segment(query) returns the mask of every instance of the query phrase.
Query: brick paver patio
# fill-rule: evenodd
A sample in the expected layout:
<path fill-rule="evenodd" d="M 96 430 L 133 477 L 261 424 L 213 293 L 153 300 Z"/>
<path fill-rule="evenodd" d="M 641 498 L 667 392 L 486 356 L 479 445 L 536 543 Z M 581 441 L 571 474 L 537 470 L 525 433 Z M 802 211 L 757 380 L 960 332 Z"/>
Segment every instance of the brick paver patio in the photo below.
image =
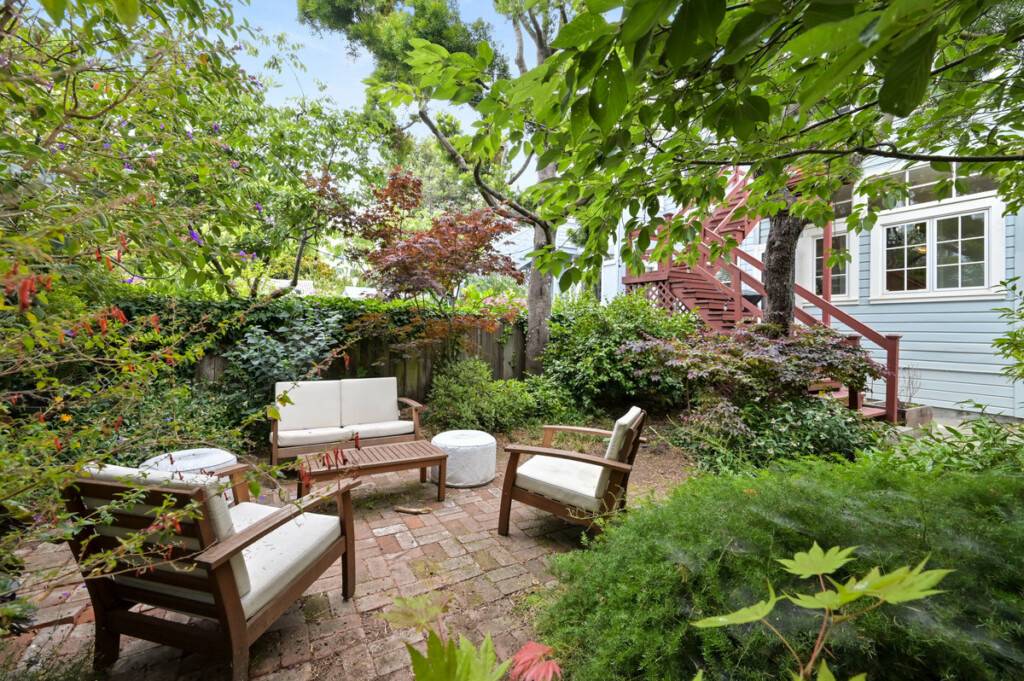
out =
<path fill-rule="evenodd" d="M 580 530 L 542 512 L 514 504 L 510 537 L 499 537 L 496 532 L 502 461 L 499 456 L 499 478 L 491 484 L 477 489 L 450 489 L 446 502 L 434 502 L 433 485 L 419 483 L 416 471 L 368 477 L 354 495 L 356 503 L 357 592 L 348 603 L 340 597 L 340 566 L 336 563 L 252 648 L 250 678 L 272 681 L 322 679 L 363 681 L 406 680 L 412 678 L 405 643 L 419 644 L 421 637 L 409 630 L 394 630 L 378 616 L 397 597 L 438 591 L 450 598 L 447 627 L 477 642 L 490 633 L 502 660 L 533 636 L 526 610 L 525 595 L 554 584 L 546 565 L 550 554 L 578 547 Z M 43 585 L 28 580 L 24 589 L 35 590 L 42 607 L 36 620 L 52 624 L 7 641 L 4 651 L 7 658 L 29 667 L 56 654 L 70 660 L 90 656 L 94 629 L 87 593 L 80 581 L 72 575 L 62 583 Z M 110 677 L 117 680 L 172 681 L 227 678 L 227 665 L 206 657 L 126 637 Z M 43 570 L 72 560 L 67 547 L 46 545 L 26 556 L 30 570 Z M 430 508 L 429 514 L 411 515 L 395 512 L 396 505 Z"/>

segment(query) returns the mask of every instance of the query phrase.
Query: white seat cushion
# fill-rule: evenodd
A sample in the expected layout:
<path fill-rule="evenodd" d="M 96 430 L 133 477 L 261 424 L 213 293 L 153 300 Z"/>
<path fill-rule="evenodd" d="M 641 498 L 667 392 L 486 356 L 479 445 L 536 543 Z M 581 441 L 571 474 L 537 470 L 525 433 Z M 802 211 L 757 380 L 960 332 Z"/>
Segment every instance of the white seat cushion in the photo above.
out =
<path fill-rule="evenodd" d="M 595 512 L 601 512 L 601 501 L 598 488 L 602 475 L 602 466 L 540 455 L 535 455 L 518 467 L 516 474 L 516 486 L 560 502 Z"/>
<path fill-rule="evenodd" d="M 304 513 L 243 550 L 244 561 L 250 576 L 251 590 L 240 599 L 246 617 L 250 618 L 282 592 L 307 568 L 323 555 L 325 549 L 342 536 L 338 516 Z M 238 531 L 275 512 L 278 508 L 244 501 L 230 509 L 231 517 Z"/>
<path fill-rule="evenodd" d="M 341 427 L 341 402 L 340 381 L 287 381 L 275 383 L 275 399 L 286 393 L 291 404 L 282 405 L 278 403 L 280 414 L 279 430 L 299 430 Z"/>
<path fill-rule="evenodd" d="M 340 382 L 341 405 L 340 409 L 342 426 L 399 421 L 400 416 L 398 407 L 397 380 L 394 376 L 385 378 L 345 379 Z"/>
<path fill-rule="evenodd" d="M 353 439 L 355 430 L 351 428 L 330 427 L 296 430 L 278 430 L 278 446 L 288 447 L 311 444 L 324 444 L 334 442 L 344 442 Z"/>
<path fill-rule="evenodd" d="M 347 427 L 354 433 L 358 433 L 362 440 L 370 438 L 384 437 L 411 434 L 414 432 L 414 425 L 412 421 L 397 420 L 372 423 L 365 423 L 352 425 Z"/>

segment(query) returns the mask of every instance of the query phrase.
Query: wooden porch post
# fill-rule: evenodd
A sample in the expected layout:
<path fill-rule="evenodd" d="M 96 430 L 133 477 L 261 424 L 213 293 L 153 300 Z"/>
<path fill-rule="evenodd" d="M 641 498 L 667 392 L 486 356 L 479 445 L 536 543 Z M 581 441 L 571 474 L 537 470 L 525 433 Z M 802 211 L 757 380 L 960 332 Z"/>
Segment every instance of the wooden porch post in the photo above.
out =
<path fill-rule="evenodd" d="M 898 420 L 899 347 L 901 335 L 886 335 L 887 346 L 886 387 L 886 419 L 895 424 Z"/>
<path fill-rule="evenodd" d="M 823 261 L 822 284 L 822 296 L 825 301 L 831 303 L 832 298 L 831 291 L 831 268 L 829 264 L 832 248 L 832 222 L 828 221 L 823 228 Z M 831 318 L 829 312 L 823 308 L 821 318 L 822 324 L 827 327 L 830 327 Z"/>
<path fill-rule="evenodd" d="M 852 410 L 859 411 L 863 405 L 863 394 L 855 389 L 851 386 L 847 386 L 848 392 L 848 407 Z M 860 347 L 861 343 L 861 336 L 853 334 L 846 337 L 846 342 L 855 347 Z"/>

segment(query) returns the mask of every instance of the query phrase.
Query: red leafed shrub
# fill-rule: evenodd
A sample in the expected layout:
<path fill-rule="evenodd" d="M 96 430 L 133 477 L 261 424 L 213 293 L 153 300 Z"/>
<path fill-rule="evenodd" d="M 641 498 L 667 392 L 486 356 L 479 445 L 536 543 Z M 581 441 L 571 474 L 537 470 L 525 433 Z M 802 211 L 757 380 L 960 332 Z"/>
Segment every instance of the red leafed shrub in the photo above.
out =
<path fill-rule="evenodd" d="M 362 249 L 362 256 L 370 265 L 371 277 L 389 297 L 416 297 L 425 295 L 446 308 L 455 305 L 462 286 L 470 275 L 506 274 L 521 282 L 522 276 L 516 269 L 513 260 L 497 250 L 501 238 L 517 230 L 515 222 L 490 209 L 481 209 L 466 213 L 445 213 L 433 218 L 428 229 L 415 229 L 409 226 L 408 216 L 420 203 L 420 184 L 418 180 L 399 170 L 392 173 L 386 186 L 376 192 L 376 203 L 357 220 L 357 235 L 371 242 L 372 246 Z"/>

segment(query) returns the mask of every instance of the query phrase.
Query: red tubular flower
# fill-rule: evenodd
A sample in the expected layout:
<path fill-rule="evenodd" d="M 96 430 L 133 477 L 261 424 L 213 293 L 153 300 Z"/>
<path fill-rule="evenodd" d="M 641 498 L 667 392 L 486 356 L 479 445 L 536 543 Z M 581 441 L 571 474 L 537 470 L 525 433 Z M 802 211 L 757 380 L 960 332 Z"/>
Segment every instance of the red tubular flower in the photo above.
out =
<path fill-rule="evenodd" d="M 116 305 L 111 307 L 110 313 L 112 317 L 122 324 L 127 324 L 128 321 L 126 316 L 122 310 Z"/>
<path fill-rule="evenodd" d="M 105 315 L 101 315 L 98 319 L 98 321 L 102 335 L 106 335 L 108 326 L 107 320 Z"/>
<path fill-rule="evenodd" d="M 27 277 L 21 281 L 18 288 L 19 310 L 23 311 L 31 305 L 32 298 L 32 294 L 34 290 L 34 281 L 32 277 Z"/>
<path fill-rule="evenodd" d="M 150 323 L 151 325 L 157 333 L 160 333 L 160 322 L 159 318 L 157 314 L 153 314 L 150 319 Z"/>
<path fill-rule="evenodd" d="M 54 437 L 53 442 L 55 448 L 57 452 L 61 452 L 63 448 L 63 445 L 61 441 L 58 437 Z"/>
<path fill-rule="evenodd" d="M 345 369 L 348 371 L 350 366 L 351 361 L 351 357 L 347 352 L 343 352 L 342 357 Z"/>
<path fill-rule="evenodd" d="M 95 250 L 94 256 L 96 261 L 101 263 L 102 259 L 102 254 L 98 246 Z"/>
<path fill-rule="evenodd" d="M 115 432 L 119 431 L 123 424 L 123 416 L 119 415 L 114 421 L 113 428 Z"/>

